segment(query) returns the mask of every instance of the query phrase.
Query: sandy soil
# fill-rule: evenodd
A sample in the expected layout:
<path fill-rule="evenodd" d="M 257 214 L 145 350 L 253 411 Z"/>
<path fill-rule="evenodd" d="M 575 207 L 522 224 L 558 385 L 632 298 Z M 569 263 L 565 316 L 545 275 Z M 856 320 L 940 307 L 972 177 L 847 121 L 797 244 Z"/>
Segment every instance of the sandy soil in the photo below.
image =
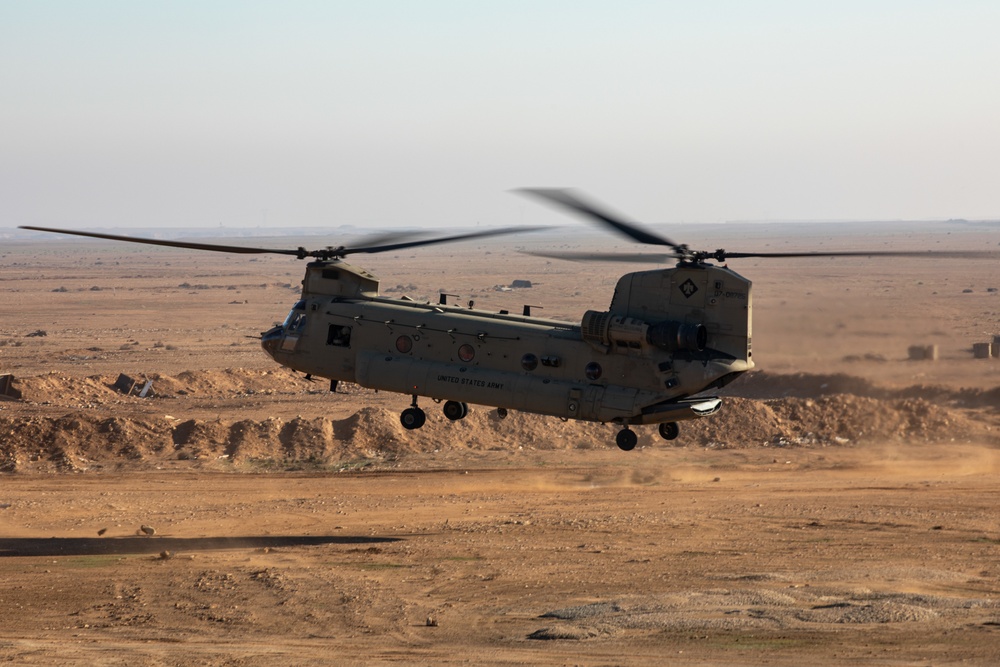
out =
<path fill-rule="evenodd" d="M 1000 535 L 996 521 L 1000 361 L 972 359 L 971 345 L 1000 333 L 1000 276 L 992 263 L 849 260 L 771 263 L 749 260 L 735 267 L 755 281 L 754 352 L 761 371 L 731 386 L 723 413 L 688 426 L 674 446 L 645 433 L 634 453 L 614 449 L 612 428 L 515 415 L 502 423 L 482 407 L 455 425 L 431 410 L 427 428 L 405 433 L 395 420 L 408 398 L 349 387 L 336 394 L 274 366 L 254 340 L 295 301 L 302 265 L 283 257 L 239 258 L 53 239 L 6 242 L 0 251 L 0 373 L 13 373 L 23 400 L 0 404 L 0 569 L 0 657 L 20 664 L 352 664 L 392 663 L 549 664 L 996 664 L 1000 656 Z M 545 315 L 576 320 L 586 308 L 605 308 L 622 266 L 551 261 L 516 254 L 521 240 L 371 258 L 362 264 L 412 297 L 435 299 L 440 290 L 498 309 L 542 304 Z M 983 249 L 1000 242 L 997 228 L 957 225 L 875 229 L 754 227 L 692 228 L 682 240 L 699 246 L 741 249 L 891 247 Z M 109 388 L 120 372 L 153 380 L 155 397 L 123 396 Z M 907 362 L 908 345 L 939 345 L 938 362 Z M 602 242 L 583 236 L 551 245 L 577 249 Z M 516 278 L 533 280 L 532 290 L 494 291 Z"/>

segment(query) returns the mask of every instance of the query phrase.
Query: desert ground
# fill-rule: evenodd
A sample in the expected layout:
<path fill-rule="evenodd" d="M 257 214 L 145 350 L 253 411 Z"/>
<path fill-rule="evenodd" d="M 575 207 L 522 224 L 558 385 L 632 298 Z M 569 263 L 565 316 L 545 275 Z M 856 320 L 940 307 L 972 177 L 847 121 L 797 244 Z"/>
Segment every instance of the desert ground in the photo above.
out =
<path fill-rule="evenodd" d="M 1000 359 L 974 359 L 971 346 L 1000 334 L 1000 272 L 995 261 L 851 258 L 730 261 L 730 266 L 754 281 L 753 371 L 724 389 L 721 413 L 683 425 L 680 439 L 667 443 L 646 426 L 634 452 L 618 451 L 612 427 L 514 413 L 502 422 L 484 405 L 452 424 L 428 401 L 428 424 L 406 432 L 397 420 L 409 397 L 347 385 L 336 392 L 278 366 L 260 350 L 259 334 L 283 318 L 296 299 L 305 264 L 285 256 L 237 256 L 0 231 L 0 373 L 13 375 L 12 394 L 0 405 L 0 659 L 16 664 L 146 665 L 401 664 L 697 665 L 990 664 L 1000 663 L 1000 481 Z M 580 227 L 556 232 L 351 258 L 381 278 L 381 290 L 435 302 L 442 291 L 495 310 L 540 306 L 545 317 L 578 321 L 585 309 L 605 310 L 620 274 L 653 266 L 567 262 L 522 254 L 519 249 L 636 249 Z M 695 247 L 741 250 L 1000 250 L 1000 225 L 954 223 L 686 225 L 668 232 Z M 340 245 L 352 239 L 316 231 L 291 238 L 225 236 L 220 242 L 277 247 Z M 120 373 L 153 384 L 151 396 L 123 395 L 112 387 Z M 909 361 L 910 345 L 938 345 L 938 361 Z M 516 279 L 532 281 L 531 289 L 497 290 Z"/>

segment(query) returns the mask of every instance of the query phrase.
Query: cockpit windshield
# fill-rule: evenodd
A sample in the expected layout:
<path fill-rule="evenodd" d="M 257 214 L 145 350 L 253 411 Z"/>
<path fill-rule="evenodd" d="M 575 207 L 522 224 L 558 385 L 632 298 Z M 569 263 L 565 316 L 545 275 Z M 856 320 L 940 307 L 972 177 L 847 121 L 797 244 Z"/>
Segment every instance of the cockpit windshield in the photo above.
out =
<path fill-rule="evenodd" d="M 293 307 L 284 321 L 283 326 L 286 332 L 292 333 L 296 333 L 300 331 L 304 328 L 306 319 L 305 308 L 305 301 L 300 299 Z"/>

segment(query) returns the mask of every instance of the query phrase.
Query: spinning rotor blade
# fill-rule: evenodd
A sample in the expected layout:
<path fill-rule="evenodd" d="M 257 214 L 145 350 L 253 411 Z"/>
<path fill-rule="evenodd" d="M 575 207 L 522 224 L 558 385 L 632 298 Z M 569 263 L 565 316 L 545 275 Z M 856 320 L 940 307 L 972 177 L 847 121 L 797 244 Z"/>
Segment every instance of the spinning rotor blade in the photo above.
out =
<path fill-rule="evenodd" d="M 533 227 L 512 227 L 500 228 L 477 232 L 441 237 L 381 245 L 343 249 L 343 255 L 358 253 L 378 253 L 422 246 L 456 242 L 467 240 L 510 234 L 537 231 L 551 228 L 544 226 L 535 226 Z"/>
<path fill-rule="evenodd" d="M 661 264 L 670 259 L 677 259 L 687 261 L 701 261 L 709 259 L 721 262 L 735 258 L 812 258 L 835 257 L 898 257 L 940 259 L 989 259 L 1000 260 L 1000 253 L 988 251 L 842 251 L 820 252 L 765 252 L 757 253 L 729 252 L 720 249 L 713 252 L 699 251 L 692 251 L 684 255 L 677 254 L 605 253 L 571 252 L 552 251 L 548 252 L 524 252 L 529 255 L 574 261 L 598 261 Z"/>
<path fill-rule="evenodd" d="M 421 235 L 421 232 L 397 233 L 387 234 L 366 238 L 361 247 L 328 247 L 324 249 L 308 251 L 304 248 L 292 249 L 275 249 L 192 242 L 164 240 L 109 234 L 21 225 L 22 229 L 152 245 L 210 251 L 243 254 L 277 254 L 290 255 L 302 259 L 309 257 L 324 259 L 338 258 L 355 253 L 378 253 L 409 248 L 438 244 L 523 232 L 537 231 L 548 227 L 509 227 L 449 236 L 407 241 L 400 241 Z"/>
<path fill-rule="evenodd" d="M 738 258 L 810 258 L 833 257 L 899 257 L 941 259 L 1000 259 L 1000 252 L 980 251 L 887 251 L 872 250 L 815 252 L 728 252 L 722 248 L 712 251 L 693 250 L 686 245 L 675 243 L 650 231 L 645 230 L 633 223 L 627 223 L 584 199 L 582 195 L 567 189 L 523 188 L 515 191 L 542 199 L 593 219 L 612 228 L 630 238 L 644 244 L 670 246 L 675 252 L 666 254 L 602 253 L 570 252 L 527 252 L 533 255 L 575 261 L 614 261 L 636 263 L 661 263 L 669 259 L 676 259 L 684 263 L 698 263 L 708 260 L 725 261 Z"/>
<path fill-rule="evenodd" d="M 419 231 L 412 231 L 410 232 L 389 232 L 381 234 L 371 234 L 354 241 L 352 245 L 359 246 L 376 246 L 399 242 L 405 240 L 427 236 L 427 232 Z"/>
<path fill-rule="evenodd" d="M 272 253 L 299 256 L 302 250 L 252 248 L 240 246 L 232 246 L 226 245 L 164 240 L 80 231 L 30 226 L 19 226 L 23 229 L 87 237 L 153 245 L 191 249 L 244 254 L 261 254 Z"/>
<path fill-rule="evenodd" d="M 531 188 L 522 188 L 514 191 L 536 197 L 548 202 L 556 204 L 593 219 L 616 230 L 627 237 L 644 244 L 668 246 L 683 253 L 683 247 L 653 232 L 643 229 L 634 223 L 626 222 L 594 204 L 585 200 L 581 195 L 569 189 Z"/>
<path fill-rule="evenodd" d="M 819 252 L 755 252 L 748 253 L 719 250 L 714 253 L 705 253 L 707 258 L 714 258 L 720 261 L 732 258 L 788 258 L 831 257 L 898 257 L 940 259 L 1000 259 L 1000 253 L 988 251 L 841 251 Z"/>
<path fill-rule="evenodd" d="M 563 252 L 557 251 L 545 252 L 525 251 L 524 254 L 541 257 L 575 261 L 601 261 L 635 263 L 648 263 L 661 264 L 670 259 L 682 259 L 682 255 L 674 254 L 659 254 L 599 253 L 577 252 Z"/>

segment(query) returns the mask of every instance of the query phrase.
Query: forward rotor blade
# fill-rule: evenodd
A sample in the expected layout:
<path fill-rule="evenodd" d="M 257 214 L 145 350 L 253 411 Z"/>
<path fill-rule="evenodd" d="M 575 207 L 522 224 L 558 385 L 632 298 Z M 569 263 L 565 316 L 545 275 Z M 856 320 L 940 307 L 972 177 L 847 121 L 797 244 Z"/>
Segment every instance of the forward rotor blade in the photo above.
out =
<path fill-rule="evenodd" d="M 526 194 L 563 207 L 593 219 L 612 228 L 627 237 L 644 244 L 668 246 L 680 251 L 681 247 L 668 239 L 648 230 L 643 229 L 635 223 L 626 222 L 619 217 L 584 199 L 580 194 L 568 189 L 532 188 L 522 188 L 514 191 L 519 193 Z"/>
<path fill-rule="evenodd" d="M 272 249 L 191 242 L 164 240 L 118 235 L 30 226 L 19 226 L 23 229 L 87 237 L 143 244 L 190 249 L 243 254 L 280 254 L 296 256 L 301 256 L 304 251 L 300 249 L 293 250 L 289 249 Z"/>
<path fill-rule="evenodd" d="M 477 232 L 404 242 L 390 244 L 351 248 L 345 248 L 342 254 L 367 253 L 373 254 L 423 246 L 456 242 L 480 238 L 511 234 L 532 232 L 552 228 L 545 226 L 536 226 L 532 227 L 514 227 L 500 228 Z"/>
<path fill-rule="evenodd" d="M 427 236 L 429 232 L 423 231 L 415 231 L 401 232 L 390 232 L 379 234 L 371 234 L 363 237 L 352 242 L 352 245 L 360 247 L 379 246 Z"/>
<path fill-rule="evenodd" d="M 419 236 L 422 232 L 393 233 L 370 237 L 365 241 L 376 244 L 350 248 L 340 247 L 336 248 L 330 247 L 322 250 L 258 248 L 205 243 L 153 239 L 129 236 L 30 226 L 21 226 L 22 229 L 160 246 L 241 254 L 280 254 L 294 256 L 298 258 L 313 257 L 328 259 L 345 256 L 354 253 L 377 253 L 436 244 L 455 242 L 478 238 L 548 229 L 548 227 L 513 227 L 494 229 L 471 233 L 393 243 L 385 242 Z"/>

